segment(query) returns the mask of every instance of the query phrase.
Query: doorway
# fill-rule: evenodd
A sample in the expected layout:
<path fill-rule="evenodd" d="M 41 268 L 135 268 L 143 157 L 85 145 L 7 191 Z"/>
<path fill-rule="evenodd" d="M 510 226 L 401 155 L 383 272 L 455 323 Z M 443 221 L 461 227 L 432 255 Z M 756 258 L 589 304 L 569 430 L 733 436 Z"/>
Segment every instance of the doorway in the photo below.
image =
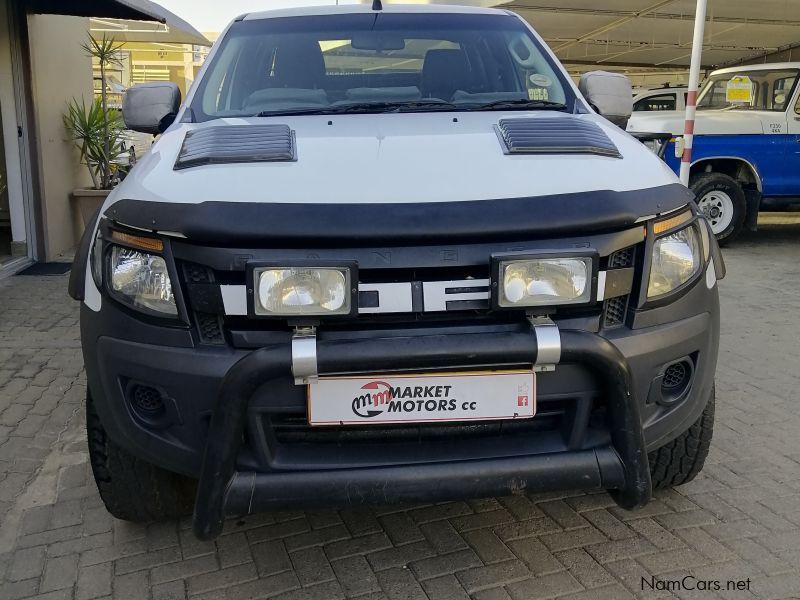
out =
<path fill-rule="evenodd" d="M 17 27 L 13 26 L 9 3 L 0 1 L 0 277 L 17 271 L 31 261 L 32 254 L 29 207 L 27 200 L 30 196 L 29 190 L 30 174 L 28 163 L 22 145 L 24 141 L 22 134 L 27 121 L 24 117 L 25 97 L 17 56 L 21 44 Z"/>
<path fill-rule="evenodd" d="M 10 261 L 12 256 L 12 241 L 10 205 L 8 184 L 9 180 L 7 170 L 4 136 L 2 118 L 0 118 L 0 266 L 4 263 Z M 2 105 L 0 102 L 0 115 L 2 115 Z"/>

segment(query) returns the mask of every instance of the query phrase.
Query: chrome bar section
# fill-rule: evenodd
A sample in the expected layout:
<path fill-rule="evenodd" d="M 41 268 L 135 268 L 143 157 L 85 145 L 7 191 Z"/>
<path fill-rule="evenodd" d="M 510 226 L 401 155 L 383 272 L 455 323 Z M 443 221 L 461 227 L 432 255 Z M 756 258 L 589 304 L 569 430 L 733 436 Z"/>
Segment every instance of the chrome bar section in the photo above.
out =
<path fill-rule="evenodd" d="M 553 367 L 560 362 L 561 356 L 561 335 L 558 327 L 548 316 L 534 316 L 528 318 L 532 326 L 536 337 L 537 347 L 537 356 L 534 365 L 536 367 L 549 366 Z"/>
<path fill-rule="evenodd" d="M 291 347 L 291 369 L 296 385 L 304 385 L 318 381 L 317 346 L 317 341 L 315 329 L 311 327 L 305 328 L 297 328 L 292 338 Z"/>

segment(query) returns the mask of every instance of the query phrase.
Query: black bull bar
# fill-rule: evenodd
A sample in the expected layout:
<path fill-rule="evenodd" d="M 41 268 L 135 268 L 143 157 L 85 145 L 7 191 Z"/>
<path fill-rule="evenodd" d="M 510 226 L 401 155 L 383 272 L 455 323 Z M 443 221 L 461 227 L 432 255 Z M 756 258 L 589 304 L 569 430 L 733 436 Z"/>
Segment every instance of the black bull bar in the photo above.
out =
<path fill-rule="evenodd" d="M 509 458 L 384 467 L 277 473 L 236 472 L 236 461 L 242 443 L 249 399 L 261 385 L 292 372 L 292 354 L 288 344 L 258 348 L 238 361 L 225 376 L 210 425 L 197 492 L 193 521 L 194 532 L 201 540 L 215 539 L 222 531 L 226 514 L 241 514 L 283 506 L 346 503 L 384 503 L 390 500 L 404 502 L 447 499 L 467 495 L 474 497 L 497 495 L 527 488 L 535 490 L 580 489 L 607 489 L 618 506 L 630 510 L 645 505 L 651 497 L 652 486 L 638 402 L 633 392 L 632 379 L 627 360 L 613 344 L 601 336 L 585 331 L 563 330 L 561 334 L 561 362 L 580 363 L 593 371 L 603 386 L 607 403 L 607 420 L 611 441 L 610 447 Z M 461 334 L 351 340 L 318 340 L 317 363 L 320 374 L 367 372 L 477 366 L 535 364 L 538 346 L 535 331 L 521 333 Z M 424 491 L 419 489 L 420 471 L 424 469 L 427 479 Z"/>

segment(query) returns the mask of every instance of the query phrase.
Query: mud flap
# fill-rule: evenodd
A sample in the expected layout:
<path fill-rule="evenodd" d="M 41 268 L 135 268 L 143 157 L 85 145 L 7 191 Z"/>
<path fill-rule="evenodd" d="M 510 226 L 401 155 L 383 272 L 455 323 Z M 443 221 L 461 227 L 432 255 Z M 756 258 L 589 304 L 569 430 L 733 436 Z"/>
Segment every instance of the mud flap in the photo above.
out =
<path fill-rule="evenodd" d="M 745 198 L 747 207 L 747 211 L 744 224 L 746 229 L 753 232 L 757 231 L 757 225 L 762 196 L 761 191 L 750 189 L 744 189 Z"/>

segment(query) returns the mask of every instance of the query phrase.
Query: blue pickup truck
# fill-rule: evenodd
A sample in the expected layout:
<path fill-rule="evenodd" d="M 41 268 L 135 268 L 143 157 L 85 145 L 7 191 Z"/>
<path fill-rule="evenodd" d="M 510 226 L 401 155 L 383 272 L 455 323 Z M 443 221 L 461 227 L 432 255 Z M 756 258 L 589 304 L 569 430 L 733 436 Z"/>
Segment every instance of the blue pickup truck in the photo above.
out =
<path fill-rule="evenodd" d="M 732 241 L 745 226 L 754 230 L 760 208 L 772 208 L 800 202 L 800 90 L 798 86 L 799 62 L 739 66 L 718 70 L 711 73 L 699 94 L 691 172 L 690 186 L 721 245 Z M 684 118 L 682 111 L 652 113 L 642 112 L 633 114 L 626 129 L 633 134 L 664 134 L 663 141 L 651 140 L 648 144 L 654 151 L 658 152 L 675 172 L 679 172 Z"/>

